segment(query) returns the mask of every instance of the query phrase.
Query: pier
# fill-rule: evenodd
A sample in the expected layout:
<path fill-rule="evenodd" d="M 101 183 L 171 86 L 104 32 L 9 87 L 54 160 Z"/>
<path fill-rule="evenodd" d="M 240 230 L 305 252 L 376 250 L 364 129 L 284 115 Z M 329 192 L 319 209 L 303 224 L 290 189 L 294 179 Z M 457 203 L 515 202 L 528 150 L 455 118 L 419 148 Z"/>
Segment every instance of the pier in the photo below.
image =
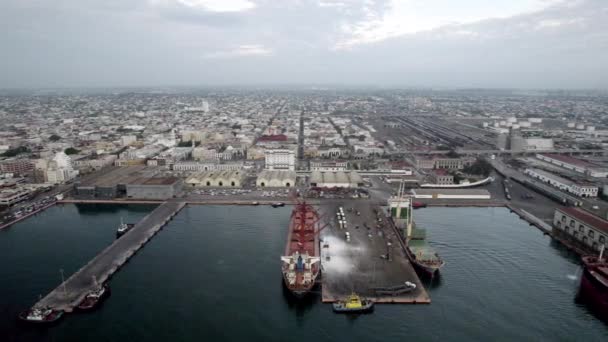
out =
<path fill-rule="evenodd" d="M 67 312 L 71 312 L 95 286 L 95 280 L 101 284 L 107 280 L 121 267 L 185 206 L 186 202 L 165 202 L 158 207 L 139 222 L 129 231 L 103 250 L 99 254 L 38 302 L 34 307 L 46 307 Z"/>
<path fill-rule="evenodd" d="M 333 224 L 321 233 L 322 295 L 322 302 L 329 303 L 342 300 L 353 292 L 370 299 L 377 303 L 426 304 L 431 302 L 430 298 L 412 265 L 406 255 L 400 238 L 393 225 L 388 222 L 387 218 L 383 215 L 383 222 L 379 223 L 373 209 L 383 211 L 370 200 L 341 200 L 343 201 L 327 202 L 321 206 L 322 212 Z M 381 294 L 375 289 L 401 286 L 407 281 L 416 284 L 416 289 L 410 292 L 391 295 Z M 335 222 L 335 215 L 339 206 L 343 206 L 347 222 L 347 228 L 340 228 Z M 350 236 L 347 242 L 346 235 L 347 230 Z M 378 223 L 381 228 L 375 228 Z M 346 210 L 353 207 L 352 211 Z"/>

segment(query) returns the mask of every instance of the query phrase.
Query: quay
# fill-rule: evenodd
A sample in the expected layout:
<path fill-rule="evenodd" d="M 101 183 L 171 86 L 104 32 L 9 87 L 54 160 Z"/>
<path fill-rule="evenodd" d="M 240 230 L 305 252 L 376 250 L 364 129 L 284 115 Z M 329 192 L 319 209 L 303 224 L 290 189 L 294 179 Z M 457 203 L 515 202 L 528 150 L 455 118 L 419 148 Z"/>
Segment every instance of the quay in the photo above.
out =
<path fill-rule="evenodd" d="M 343 200 L 341 201 L 324 202 L 320 209 L 330 224 L 321 234 L 322 302 L 329 303 L 343 299 L 354 292 L 364 297 L 372 299 L 377 303 L 430 304 L 431 301 L 412 264 L 409 262 L 397 231 L 384 214 L 381 215 L 383 222 L 378 222 L 374 209 L 383 212 L 373 201 L 363 200 Z M 399 286 L 403 285 L 407 280 L 416 284 L 416 289 L 410 292 L 391 296 L 375 294 L 374 288 Z M 341 205 L 343 207 L 347 223 L 346 229 L 340 228 L 336 221 L 336 212 Z M 345 240 L 347 230 L 350 234 L 349 241 Z M 389 254 L 388 258 L 382 256 Z M 352 207 L 352 211 L 347 210 Z"/>
<path fill-rule="evenodd" d="M 31 212 L 21 216 L 11 221 L 4 224 L 0 225 L 0 230 L 7 228 L 18 222 L 37 214 L 53 206 L 58 202 L 55 201 L 50 203 Z"/>
<path fill-rule="evenodd" d="M 164 202 L 140 221 L 129 231 L 106 248 L 79 270 L 34 305 L 36 307 L 49 307 L 55 310 L 70 312 L 75 308 L 94 287 L 94 278 L 99 283 L 105 282 L 121 267 L 185 206 L 185 202 L 175 202 Z"/>

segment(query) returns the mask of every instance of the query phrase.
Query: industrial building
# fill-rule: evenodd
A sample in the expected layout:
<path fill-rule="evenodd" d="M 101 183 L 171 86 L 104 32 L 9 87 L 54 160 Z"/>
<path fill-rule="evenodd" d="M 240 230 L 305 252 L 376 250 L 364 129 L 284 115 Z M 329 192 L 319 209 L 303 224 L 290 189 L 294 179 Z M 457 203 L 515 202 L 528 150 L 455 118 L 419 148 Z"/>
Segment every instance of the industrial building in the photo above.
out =
<path fill-rule="evenodd" d="M 491 194 L 487 190 L 483 189 L 412 189 L 411 191 L 414 198 L 421 199 L 481 199 L 486 200 L 491 199 Z"/>
<path fill-rule="evenodd" d="M 314 160 L 310 162 L 310 171 L 344 171 L 348 170 L 348 161 L 343 161 L 323 160 Z"/>
<path fill-rule="evenodd" d="M 556 154 L 536 154 L 536 158 L 543 161 L 547 162 L 575 172 L 593 177 L 599 178 L 603 178 L 608 177 L 608 171 L 607 169 L 593 164 L 580 159 L 575 158 Z"/>
<path fill-rule="evenodd" d="M 296 183 L 296 171 L 283 171 L 275 170 L 277 171 L 263 170 L 257 178 L 256 183 L 256 187 L 293 187 Z"/>
<path fill-rule="evenodd" d="M 532 177 L 557 188 L 561 190 L 566 191 L 580 197 L 598 197 L 599 188 L 591 183 L 579 182 L 575 182 L 546 171 L 534 168 L 526 168 L 524 173 Z"/>
<path fill-rule="evenodd" d="M 126 195 L 126 185 L 142 177 L 146 176 L 145 170 L 145 166 L 141 165 L 136 166 L 122 167 L 115 167 L 110 169 L 102 175 L 84 182 L 77 182 L 74 186 L 74 196 L 78 198 L 91 199 L 91 198 L 110 199 Z"/>
<path fill-rule="evenodd" d="M 363 179 L 358 173 L 353 171 L 349 172 L 345 172 L 341 171 L 337 172 L 332 172 L 312 171 L 310 179 L 310 185 L 313 187 L 338 188 L 351 188 L 360 187 L 364 185 Z"/>
<path fill-rule="evenodd" d="M 241 187 L 245 177 L 244 173 L 240 171 L 234 171 L 226 170 L 224 171 L 205 171 L 197 173 L 187 178 L 185 182 L 187 186 L 192 188 L 201 187 Z"/>
<path fill-rule="evenodd" d="M 136 199 L 165 200 L 176 197 L 181 194 L 183 184 L 181 179 L 174 177 L 161 177 L 156 178 L 139 178 L 126 185 L 126 190 L 127 198 Z"/>
<path fill-rule="evenodd" d="M 601 245 L 606 245 L 606 238 L 608 235 L 608 221 L 578 208 L 570 207 L 564 207 L 555 209 L 553 222 L 554 232 L 560 237 L 567 238 L 593 250 L 599 251 Z"/>

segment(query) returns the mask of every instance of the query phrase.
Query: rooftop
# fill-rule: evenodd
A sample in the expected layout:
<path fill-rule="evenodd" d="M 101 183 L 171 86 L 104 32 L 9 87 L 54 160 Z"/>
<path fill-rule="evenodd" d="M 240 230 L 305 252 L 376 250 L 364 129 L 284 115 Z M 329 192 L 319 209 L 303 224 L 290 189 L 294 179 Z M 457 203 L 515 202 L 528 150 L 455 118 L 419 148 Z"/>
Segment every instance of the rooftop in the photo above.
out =
<path fill-rule="evenodd" d="M 603 219 L 600 217 L 583 210 L 577 208 L 571 207 L 561 207 L 556 209 L 584 223 L 589 226 L 597 229 L 601 231 L 606 234 L 608 234 L 608 221 Z"/>

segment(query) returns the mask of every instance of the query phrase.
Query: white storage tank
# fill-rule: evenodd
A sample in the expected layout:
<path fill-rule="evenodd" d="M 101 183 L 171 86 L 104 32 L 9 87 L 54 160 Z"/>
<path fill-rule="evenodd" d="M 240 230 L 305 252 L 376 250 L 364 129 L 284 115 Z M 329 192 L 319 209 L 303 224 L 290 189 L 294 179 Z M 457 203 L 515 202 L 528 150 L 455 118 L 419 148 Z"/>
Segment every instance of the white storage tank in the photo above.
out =
<path fill-rule="evenodd" d="M 585 129 L 585 124 L 579 123 L 581 124 L 577 124 L 576 127 L 576 129 L 581 130 Z"/>
<path fill-rule="evenodd" d="M 489 122 L 483 122 L 482 125 L 483 128 L 487 128 L 489 124 L 487 123 Z"/>
<path fill-rule="evenodd" d="M 573 122 L 569 122 L 567 125 L 568 128 L 575 128 L 575 125 L 577 125 Z"/>
<path fill-rule="evenodd" d="M 542 118 L 529 118 L 528 121 L 532 123 L 542 123 Z"/>
<path fill-rule="evenodd" d="M 517 122 L 517 118 L 515 117 L 511 117 L 507 119 L 508 122 L 513 123 Z"/>
<path fill-rule="evenodd" d="M 594 132 L 595 130 L 595 126 L 587 126 L 586 129 L 588 132 Z"/>
<path fill-rule="evenodd" d="M 531 127 L 531 122 L 527 121 L 520 121 L 519 124 L 520 127 L 525 128 Z"/>

